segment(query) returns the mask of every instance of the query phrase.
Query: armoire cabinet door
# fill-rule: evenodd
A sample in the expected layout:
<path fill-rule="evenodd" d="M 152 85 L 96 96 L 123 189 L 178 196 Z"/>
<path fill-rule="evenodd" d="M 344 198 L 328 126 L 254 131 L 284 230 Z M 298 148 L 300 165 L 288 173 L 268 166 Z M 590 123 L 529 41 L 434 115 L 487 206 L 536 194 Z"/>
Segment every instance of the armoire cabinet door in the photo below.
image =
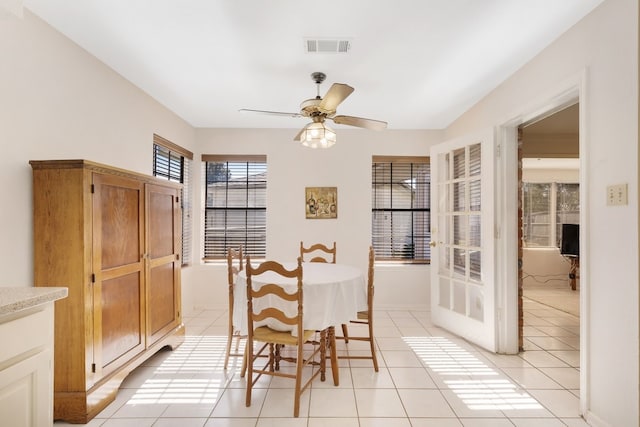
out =
<path fill-rule="evenodd" d="M 145 349 L 144 284 L 145 277 L 144 254 L 144 184 L 140 181 L 120 176 L 93 173 L 93 269 L 95 276 L 93 291 L 94 327 L 94 360 L 97 376 L 106 375 Z"/>
<path fill-rule="evenodd" d="M 181 216 L 179 200 L 179 189 L 150 184 L 146 185 L 147 224 L 148 228 L 147 249 L 149 268 L 147 283 L 147 299 L 148 303 L 147 312 L 147 345 L 150 345 L 181 323 L 180 312 L 180 274 L 181 262 L 180 258 L 181 248 L 180 234 L 181 226 Z"/>

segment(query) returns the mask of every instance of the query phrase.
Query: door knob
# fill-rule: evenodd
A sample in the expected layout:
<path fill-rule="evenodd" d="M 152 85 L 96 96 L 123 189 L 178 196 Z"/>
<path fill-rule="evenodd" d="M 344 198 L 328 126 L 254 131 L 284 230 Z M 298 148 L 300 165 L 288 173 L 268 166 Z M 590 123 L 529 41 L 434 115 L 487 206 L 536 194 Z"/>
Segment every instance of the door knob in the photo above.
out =
<path fill-rule="evenodd" d="M 437 245 L 435 241 L 431 241 L 429 244 L 430 247 L 436 247 L 436 245 Z"/>

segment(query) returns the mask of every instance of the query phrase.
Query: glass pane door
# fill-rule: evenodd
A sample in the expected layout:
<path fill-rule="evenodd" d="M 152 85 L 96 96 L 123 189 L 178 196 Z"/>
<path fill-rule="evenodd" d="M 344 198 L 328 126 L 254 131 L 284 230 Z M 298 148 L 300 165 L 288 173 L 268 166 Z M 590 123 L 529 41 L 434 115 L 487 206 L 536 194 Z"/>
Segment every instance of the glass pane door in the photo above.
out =
<path fill-rule="evenodd" d="M 432 190 L 433 200 L 432 205 L 433 213 L 432 242 L 433 250 L 431 282 L 432 288 L 432 317 L 435 323 L 492 351 L 495 347 L 495 314 L 493 310 L 495 303 L 493 276 L 493 168 L 494 144 L 493 132 L 489 131 L 480 137 L 471 137 L 444 143 L 433 148 L 431 155 L 433 170 Z"/>

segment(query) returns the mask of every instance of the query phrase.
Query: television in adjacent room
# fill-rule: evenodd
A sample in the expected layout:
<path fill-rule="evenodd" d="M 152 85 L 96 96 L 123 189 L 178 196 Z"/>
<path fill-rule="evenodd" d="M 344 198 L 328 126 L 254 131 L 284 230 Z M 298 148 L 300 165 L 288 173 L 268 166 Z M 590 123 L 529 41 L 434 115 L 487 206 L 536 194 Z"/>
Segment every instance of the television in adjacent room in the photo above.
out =
<path fill-rule="evenodd" d="M 579 224 L 562 224 L 561 254 L 567 256 L 579 256 Z"/>

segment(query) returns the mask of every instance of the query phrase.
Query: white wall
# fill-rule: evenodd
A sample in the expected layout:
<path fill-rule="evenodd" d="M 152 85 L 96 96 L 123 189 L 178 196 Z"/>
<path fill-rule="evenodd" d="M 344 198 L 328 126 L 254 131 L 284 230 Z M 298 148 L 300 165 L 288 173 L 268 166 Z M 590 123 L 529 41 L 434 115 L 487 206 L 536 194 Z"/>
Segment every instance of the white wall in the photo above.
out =
<path fill-rule="evenodd" d="M 366 271 L 368 247 L 371 241 L 371 169 L 372 155 L 428 156 L 430 145 L 441 140 L 442 133 L 438 131 L 388 131 L 378 132 L 336 126 L 339 141 L 329 150 L 312 150 L 292 141 L 299 129 L 199 129 L 197 133 L 198 161 L 200 154 L 266 154 L 268 167 L 267 257 L 275 259 L 293 259 L 299 255 L 299 241 L 331 243 L 337 241 L 338 262 L 356 265 Z M 414 307 L 427 308 L 429 304 L 429 265 L 416 266 L 377 266 L 376 271 L 376 305 L 380 307 Z M 225 307 L 227 298 L 226 265 L 197 264 L 183 272 L 184 305 L 187 310 L 191 307 Z M 335 186 L 338 190 L 338 219 L 305 220 L 305 186 Z M 194 210 L 200 218 L 202 209 L 201 167 L 195 169 Z M 201 234 L 201 221 L 195 221 L 194 235 Z M 201 257 L 202 249 L 196 241 L 195 253 Z M 298 122 L 294 120 L 294 124 L 305 125 L 304 121 Z"/>
<path fill-rule="evenodd" d="M 536 183 L 549 183 L 553 182 L 562 183 L 579 183 L 580 178 L 579 169 L 579 159 L 562 159 L 544 158 L 540 159 L 524 158 L 522 164 L 522 181 Z"/>
<path fill-rule="evenodd" d="M 571 268 L 570 262 L 561 255 L 559 248 L 551 247 L 543 247 L 539 248 L 523 248 L 522 266 L 523 274 L 523 286 L 526 290 L 529 287 L 543 288 L 547 286 L 550 288 L 566 283 L 569 287 L 569 275 Z"/>
<path fill-rule="evenodd" d="M 608 0 L 455 122 L 447 130 L 447 137 L 464 134 L 490 126 L 499 126 L 508 121 L 515 121 L 534 112 L 567 87 L 567 82 L 582 81 L 584 89 L 581 100 L 581 158 L 583 198 L 583 234 L 581 254 L 582 268 L 581 274 L 582 318 L 582 376 L 588 380 L 583 391 L 587 419 L 594 425 L 629 426 L 638 424 L 639 345 L 638 310 L 638 136 L 638 2 L 629 0 Z M 628 183 L 630 196 L 628 206 L 606 207 L 606 185 Z M 516 215 L 515 209 L 507 215 Z"/>
<path fill-rule="evenodd" d="M 26 10 L 23 19 L 5 13 L 0 19 L 0 137 L 3 150 L 0 162 L 1 199 L 0 220 L 1 227 L 0 256 L 2 271 L 0 286 L 33 286 L 33 255 L 31 169 L 28 160 L 82 158 L 148 174 L 152 172 L 152 150 L 153 132 L 189 149 L 193 149 L 194 137 L 193 128 L 79 47 Z"/>

